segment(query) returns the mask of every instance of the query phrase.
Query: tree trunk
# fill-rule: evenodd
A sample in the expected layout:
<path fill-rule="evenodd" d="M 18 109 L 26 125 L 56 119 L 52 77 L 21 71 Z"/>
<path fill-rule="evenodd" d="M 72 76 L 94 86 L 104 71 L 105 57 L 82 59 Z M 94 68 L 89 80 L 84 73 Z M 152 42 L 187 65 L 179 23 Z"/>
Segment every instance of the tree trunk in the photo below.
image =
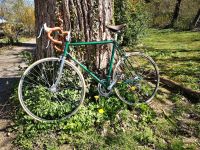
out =
<path fill-rule="evenodd" d="M 194 19 L 192 24 L 192 28 L 200 28 L 200 8 L 197 12 L 197 13 Z"/>
<path fill-rule="evenodd" d="M 41 27 L 43 23 L 47 23 L 50 28 L 55 26 L 56 18 L 59 16 L 56 16 L 58 10 L 60 15 L 62 16 L 63 22 L 63 26 L 64 30 L 71 31 L 72 35 L 72 41 L 98 41 L 102 40 L 111 39 L 110 32 L 106 29 L 105 25 L 113 24 L 113 8 L 114 4 L 113 0 L 105 0 L 107 1 L 101 0 L 35 0 L 35 5 L 36 27 L 36 33 L 38 34 Z M 107 64 L 110 54 L 110 45 L 104 46 L 106 45 L 97 45 L 95 46 L 91 46 L 79 47 L 79 51 L 78 55 L 79 55 L 82 61 L 84 61 L 87 66 L 91 66 L 94 70 L 102 69 L 106 68 L 108 63 Z M 49 56 L 53 53 L 52 48 L 45 49 L 47 42 L 47 36 L 43 36 L 37 40 L 36 59 L 38 59 Z"/>
<path fill-rule="evenodd" d="M 34 0 L 35 4 L 35 8 L 36 26 L 36 35 L 38 35 L 43 24 L 46 23 L 47 23 L 48 26 L 53 27 L 55 26 L 55 15 L 56 1 L 54 0 Z M 37 60 L 42 58 L 51 56 L 53 53 L 53 51 L 51 47 L 46 48 L 48 42 L 47 37 L 45 33 L 43 33 L 43 34 L 40 38 L 36 40 L 37 45 L 35 53 L 35 59 Z"/>
<path fill-rule="evenodd" d="M 64 21 L 64 29 L 72 31 L 72 41 L 98 41 L 108 39 L 112 38 L 111 37 L 110 32 L 106 29 L 105 25 L 112 24 L 113 22 L 113 0 L 105 0 L 107 1 L 101 0 L 62 0 L 62 11 L 61 11 Z M 78 55 L 84 60 L 87 65 L 91 65 L 92 64 L 93 69 L 102 69 L 106 67 L 110 53 L 110 47 L 108 46 L 96 45 L 98 46 L 87 46 L 81 51 L 79 47 L 79 49 L 82 53 Z"/>
<path fill-rule="evenodd" d="M 172 18 L 170 24 L 166 26 L 166 28 L 170 28 L 174 27 L 174 25 L 178 18 L 181 4 L 182 0 L 177 0 L 176 3 Z"/>
<path fill-rule="evenodd" d="M 176 83 L 176 82 L 166 78 L 162 77 L 160 77 L 160 82 L 161 82 L 167 86 L 165 87 L 172 91 L 180 93 L 189 99 L 191 102 L 196 103 L 200 102 L 200 91 L 195 91 L 189 88 L 183 86 L 178 83 Z"/>

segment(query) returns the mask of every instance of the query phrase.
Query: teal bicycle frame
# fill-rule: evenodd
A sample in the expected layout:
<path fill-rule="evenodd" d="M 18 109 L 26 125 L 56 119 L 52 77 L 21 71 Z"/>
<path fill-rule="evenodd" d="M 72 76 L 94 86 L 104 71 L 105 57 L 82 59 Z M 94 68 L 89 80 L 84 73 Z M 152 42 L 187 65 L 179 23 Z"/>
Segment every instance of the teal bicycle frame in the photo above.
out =
<path fill-rule="evenodd" d="M 105 41 L 100 41 L 84 42 L 77 42 L 71 43 L 68 41 L 66 41 L 64 51 L 64 57 L 68 57 L 76 63 L 84 70 L 94 78 L 97 82 L 101 84 L 105 87 L 108 87 L 110 84 L 112 71 L 113 69 L 113 65 L 115 53 L 115 49 L 116 50 L 118 46 L 116 42 L 113 40 L 107 40 Z M 72 46 L 89 45 L 97 45 L 99 44 L 104 44 L 102 45 L 109 44 L 113 44 L 112 49 L 111 56 L 109 64 L 110 64 L 109 66 L 108 75 L 107 73 L 106 83 L 102 81 L 103 80 L 98 77 L 90 70 L 84 65 L 81 63 L 75 58 L 70 55 L 69 51 L 69 47 Z"/>

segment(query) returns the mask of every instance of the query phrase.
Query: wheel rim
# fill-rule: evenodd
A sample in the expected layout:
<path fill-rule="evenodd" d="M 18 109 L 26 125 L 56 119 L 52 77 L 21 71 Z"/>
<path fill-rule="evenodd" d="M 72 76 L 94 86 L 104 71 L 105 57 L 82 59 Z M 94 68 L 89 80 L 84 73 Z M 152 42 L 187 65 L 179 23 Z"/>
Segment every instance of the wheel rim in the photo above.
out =
<path fill-rule="evenodd" d="M 115 88 L 115 91 L 118 97 L 125 102 L 130 105 L 137 103 L 146 102 L 150 102 L 155 95 L 156 92 L 158 88 L 159 82 L 159 75 L 157 66 L 151 58 L 141 53 L 130 54 L 129 56 L 124 58 L 118 63 L 114 72 L 114 76 L 119 78 Z"/>
<path fill-rule="evenodd" d="M 48 58 L 39 61 L 30 66 L 25 72 L 20 81 L 19 88 L 19 96 L 20 102 L 25 111 L 31 116 L 36 119 L 40 121 L 49 121 L 60 120 L 69 117 L 75 113 L 78 109 L 84 98 L 85 94 L 85 85 L 84 80 L 81 74 L 76 67 L 66 61 L 60 82 L 56 88 L 52 88 L 53 83 L 55 83 L 59 68 L 60 64 L 59 60 L 56 58 Z"/>

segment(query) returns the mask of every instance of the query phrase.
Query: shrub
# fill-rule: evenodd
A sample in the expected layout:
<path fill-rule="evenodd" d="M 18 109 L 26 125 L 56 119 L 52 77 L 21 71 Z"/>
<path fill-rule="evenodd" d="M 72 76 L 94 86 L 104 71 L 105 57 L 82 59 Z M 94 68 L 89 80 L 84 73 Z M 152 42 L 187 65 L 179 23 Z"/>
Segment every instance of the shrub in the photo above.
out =
<path fill-rule="evenodd" d="M 115 3 L 115 16 L 114 14 L 116 24 L 120 24 L 125 23 L 127 26 L 125 31 L 123 35 L 122 36 L 122 44 L 125 45 L 131 45 L 129 46 L 135 45 L 137 41 L 144 33 L 146 28 L 147 20 L 147 15 L 145 12 L 144 8 L 145 8 L 143 3 L 139 1 L 139 2 L 136 0 L 127 0 L 123 1 L 119 0 L 116 0 Z"/>
<path fill-rule="evenodd" d="M 15 24 L 11 23 L 7 23 L 3 26 L 3 30 L 5 35 L 8 39 L 8 41 L 11 45 L 12 44 L 15 42 L 19 43 L 18 42 L 18 37 L 21 31 L 22 31 L 23 25 L 24 24 Z"/>

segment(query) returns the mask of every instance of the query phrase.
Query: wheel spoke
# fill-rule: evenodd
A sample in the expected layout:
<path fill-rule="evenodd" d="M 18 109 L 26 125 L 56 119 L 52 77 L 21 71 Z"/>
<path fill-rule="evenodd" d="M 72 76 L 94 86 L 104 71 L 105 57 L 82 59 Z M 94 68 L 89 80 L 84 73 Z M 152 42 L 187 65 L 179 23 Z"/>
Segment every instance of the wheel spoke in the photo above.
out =
<path fill-rule="evenodd" d="M 71 64 L 67 62 L 65 63 L 60 81 L 56 87 L 51 86 L 56 82 L 56 78 L 58 75 L 58 71 L 60 68 L 60 63 L 59 59 L 55 58 L 47 58 L 38 61 L 34 63 L 34 64 L 27 68 L 26 72 L 23 76 L 20 81 L 19 88 L 19 96 L 20 102 L 25 111 L 31 116 L 36 119 L 42 121 L 48 121 L 59 120 L 64 118 L 69 117 L 75 113 L 78 109 L 80 105 L 83 101 L 85 94 L 84 84 L 84 80 L 82 75 L 76 67 Z"/>
<path fill-rule="evenodd" d="M 159 82 L 158 70 L 156 65 L 153 60 L 149 57 L 141 53 L 133 53 L 124 59 L 122 59 L 123 61 L 118 64 L 114 71 L 113 78 L 115 78 L 115 76 L 120 76 L 119 80 L 119 84 L 117 84 L 115 90 L 117 95 L 120 99 L 128 104 L 132 105 L 136 102 L 148 102 L 154 97 L 155 93 L 157 90 Z"/>

